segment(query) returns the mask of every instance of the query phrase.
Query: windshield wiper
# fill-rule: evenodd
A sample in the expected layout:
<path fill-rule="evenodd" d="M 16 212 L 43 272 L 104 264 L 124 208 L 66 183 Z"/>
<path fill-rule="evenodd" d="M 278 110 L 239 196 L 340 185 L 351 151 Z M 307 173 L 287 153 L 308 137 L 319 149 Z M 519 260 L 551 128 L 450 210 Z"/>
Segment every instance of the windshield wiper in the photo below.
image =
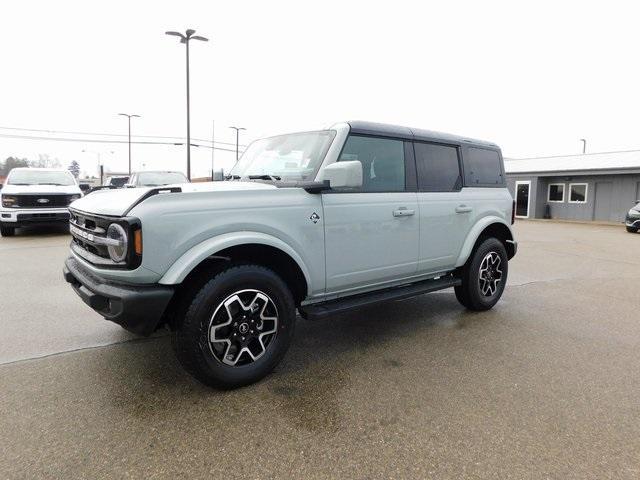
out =
<path fill-rule="evenodd" d="M 27 183 L 14 183 L 12 182 L 8 184 L 12 185 L 27 186 L 28 186 L 33 184 Z"/>
<path fill-rule="evenodd" d="M 55 183 L 45 182 L 43 183 L 38 183 L 38 185 L 44 185 L 61 186 L 66 186 L 63 184 Z"/>
<path fill-rule="evenodd" d="M 272 175 L 264 174 L 262 175 L 249 175 L 248 178 L 252 180 L 256 179 L 267 180 L 276 181 L 280 181 L 281 177 L 276 175 Z"/>
<path fill-rule="evenodd" d="M 240 180 L 241 178 L 241 176 L 237 175 L 233 175 L 229 174 L 224 177 L 225 180 Z"/>

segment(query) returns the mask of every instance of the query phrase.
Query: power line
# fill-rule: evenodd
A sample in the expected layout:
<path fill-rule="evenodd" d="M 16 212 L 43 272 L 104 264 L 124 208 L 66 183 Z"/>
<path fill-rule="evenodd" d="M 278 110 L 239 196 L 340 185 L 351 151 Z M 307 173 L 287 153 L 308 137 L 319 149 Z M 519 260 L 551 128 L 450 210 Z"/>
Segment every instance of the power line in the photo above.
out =
<path fill-rule="evenodd" d="M 68 131 L 24 128 L 0 126 L 0 129 L 5 130 L 10 130 L 30 132 L 35 132 L 55 134 L 89 135 L 98 136 L 123 137 L 128 135 L 124 134 L 106 133 L 92 132 Z M 172 136 L 146 135 L 132 135 L 132 138 L 146 138 L 169 139 L 175 139 L 186 140 L 186 137 Z M 223 145 L 227 145 L 235 147 L 235 142 L 228 142 L 216 141 L 215 143 Z M 194 138 L 192 140 L 201 142 L 210 143 L 210 140 Z M 248 145 L 239 145 L 245 147 Z"/>
<path fill-rule="evenodd" d="M 54 141 L 85 143 L 123 144 L 129 143 L 127 140 L 112 140 L 90 139 L 69 138 L 57 137 L 52 137 L 29 135 L 20 135 L 4 134 L 0 133 L 0 137 L 5 138 L 31 140 Z M 156 145 L 181 145 L 181 143 L 172 142 L 150 141 L 132 141 L 131 144 Z M 218 150 L 231 152 L 235 152 L 235 149 L 232 149 L 220 147 L 212 147 L 211 145 L 201 144 L 196 144 L 192 143 L 193 146 Z M 180 138 L 178 137 L 168 137 L 171 138 Z"/>

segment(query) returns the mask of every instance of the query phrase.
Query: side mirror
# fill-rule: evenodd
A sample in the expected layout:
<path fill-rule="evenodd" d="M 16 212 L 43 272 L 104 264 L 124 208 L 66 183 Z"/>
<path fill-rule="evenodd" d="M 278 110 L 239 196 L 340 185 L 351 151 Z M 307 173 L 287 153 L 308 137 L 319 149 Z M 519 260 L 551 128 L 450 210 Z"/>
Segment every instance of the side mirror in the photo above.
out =
<path fill-rule="evenodd" d="M 338 188 L 342 187 L 353 188 L 358 188 L 362 186 L 363 182 L 363 174 L 361 161 L 340 161 L 329 165 L 323 169 L 320 180 L 329 180 L 331 188 Z"/>

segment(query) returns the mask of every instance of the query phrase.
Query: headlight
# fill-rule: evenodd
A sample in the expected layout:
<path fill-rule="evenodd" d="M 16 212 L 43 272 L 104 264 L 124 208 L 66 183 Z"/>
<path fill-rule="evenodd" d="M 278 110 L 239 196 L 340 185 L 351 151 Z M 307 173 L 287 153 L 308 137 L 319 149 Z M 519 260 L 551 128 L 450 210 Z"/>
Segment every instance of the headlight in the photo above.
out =
<path fill-rule="evenodd" d="M 8 195 L 4 194 L 6 195 L 1 195 L 2 201 L 2 206 L 6 208 L 9 208 L 17 206 L 17 197 L 13 195 Z"/>
<path fill-rule="evenodd" d="M 80 199 L 81 197 L 81 195 L 79 194 L 74 194 L 69 197 L 69 204 L 76 200 Z"/>
<path fill-rule="evenodd" d="M 123 227 L 115 223 L 109 225 L 107 232 L 107 239 L 110 240 L 108 246 L 108 252 L 111 259 L 115 262 L 120 262 L 124 261 L 127 255 L 128 247 L 128 241 L 127 234 Z"/>
<path fill-rule="evenodd" d="M 628 211 L 628 216 L 632 218 L 640 218 L 640 211 L 633 209 L 632 209 Z"/>

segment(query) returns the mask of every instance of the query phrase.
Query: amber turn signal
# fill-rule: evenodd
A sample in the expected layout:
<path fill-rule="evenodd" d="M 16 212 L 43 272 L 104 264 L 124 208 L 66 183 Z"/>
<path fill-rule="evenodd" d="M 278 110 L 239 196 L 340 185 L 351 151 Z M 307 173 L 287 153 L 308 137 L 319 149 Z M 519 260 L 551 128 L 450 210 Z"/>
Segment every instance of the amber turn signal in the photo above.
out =
<path fill-rule="evenodd" d="M 138 229 L 134 231 L 134 250 L 137 255 L 142 255 L 142 234 L 141 229 Z"/>

